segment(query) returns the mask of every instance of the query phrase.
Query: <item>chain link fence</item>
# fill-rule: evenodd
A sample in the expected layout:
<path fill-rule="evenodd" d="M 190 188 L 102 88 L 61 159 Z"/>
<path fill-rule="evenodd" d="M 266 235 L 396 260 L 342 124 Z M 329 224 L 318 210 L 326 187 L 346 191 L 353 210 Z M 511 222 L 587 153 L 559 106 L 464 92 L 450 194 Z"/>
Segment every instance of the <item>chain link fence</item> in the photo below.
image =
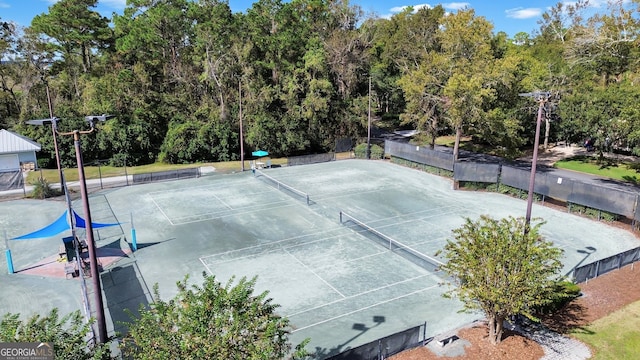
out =
<path fill-rule="evenodd" d="M 382 360 L 399 353 L 403 351 L 426 345 L 427 340 L 426 335 L 426 321 L 424 324 L 410 328 L 357 347 L 345 351 L 333 356 L 327 358 L 324 360 L 350 360 L 354 359 L 363 360 Z"/>
<path fill-rule="evenodd" d="M 629 250 L 576 268 L 573 273 L 573 278 L 575 283 L 582 283 L 614 270 L 619 269 L 627 265 L 632 264 L 640 260 L 640 247 Z"/>
<path fill-rule="evenodd" d="M 528 191 L 531 173 L 531 165 L 522 163 L 508 163 L 504 160 L 480 161 L 468 160 L 453 162 L 453 155 L 448 153 L 405 143 L 394 142 L 387 139 L 385 143 L 385 154 L 392 157 L 404 159 L 408 161 L 447 170 L 453 169 L 454 181 L 477 182 L 509 186 L 513 188 Z M 543 167 L 537 169 L 534 186 L 534 193 L 542 197 L 547 197 L 564 202 L 571 205 L 579 205 L 600 211 L 623 216 L 628 219 L 633 220 L 633 227 L 640 220 L 639 195 L 637 190 L 616 188 L 608 185 L 565 178 Z"/>
<path fill-rule="evenodd" d="M 450 171 L 454 171 L 454 158 L 452 153 L 429 149 L 428 147 L 412 145 L 412 144 L 390 141 L 385 139 L 385 154 L 386 154 L 392 157 L 396 157 L 439 168 Z"/>
<path fill-rule="evenodd" d="M 12 190 L 19 189 L 24 189 L 24 178 L 21 170 L 14 171 L 0 172 L 0 191 Z"/>

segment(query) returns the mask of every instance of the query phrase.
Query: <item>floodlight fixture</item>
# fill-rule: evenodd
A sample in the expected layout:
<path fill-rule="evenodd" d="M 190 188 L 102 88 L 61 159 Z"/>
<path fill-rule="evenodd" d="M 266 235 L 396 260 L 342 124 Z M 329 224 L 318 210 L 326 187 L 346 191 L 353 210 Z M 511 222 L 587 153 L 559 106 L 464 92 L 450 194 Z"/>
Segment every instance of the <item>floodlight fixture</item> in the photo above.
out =
<path fill-rule="evenodd" d="M 67 192 L 66 191 L 64 183 L 64 178 L 62 170 L 60 157 L 57 138 L 57 122 L 62 120 L 56 117 L 52 116 L 47 119 L 40 119 L 30 120 L 26 121 L 26 124 L 40 126 L 51 125 L 54 148 L 56 160 L 56 164 L 60 179 L 60 188 L 63 193 Z"/>
<path fill-rule="evenodd" d="M 85 121 L 90 122 L 96 122 L 100 121 L 102 122 L 110 119 L 115 117 L 115 115 L 101 114 L 103 115 L 93 115 L 85 116 Z"/>
<path fill-rule="evenodd" d="M 56 126 L 58 121 L 62 120 L 61 119 L 56 117 L 52 117 L 52 118 L 30 120 L 26 121 L 26 124 L 33 125 L 37 125 L 41 126 L 50 124 L 54 126 L 54 129 Z"/>

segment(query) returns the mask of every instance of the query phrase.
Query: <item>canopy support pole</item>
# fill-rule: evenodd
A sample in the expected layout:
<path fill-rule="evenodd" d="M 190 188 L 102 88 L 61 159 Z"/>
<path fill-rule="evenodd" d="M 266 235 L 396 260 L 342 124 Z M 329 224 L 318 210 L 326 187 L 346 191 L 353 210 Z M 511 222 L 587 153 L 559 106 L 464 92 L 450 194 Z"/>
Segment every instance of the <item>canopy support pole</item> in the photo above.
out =
<path fill-rule="evenodd" d="M 14 267 L 13 265 L 11 251 L 9 247 L 8 238 L 5 230 L 5 243 L 6 247 L 5 254 L 7 263 L 8 273 L 9 274 L 14 274 Z"/>

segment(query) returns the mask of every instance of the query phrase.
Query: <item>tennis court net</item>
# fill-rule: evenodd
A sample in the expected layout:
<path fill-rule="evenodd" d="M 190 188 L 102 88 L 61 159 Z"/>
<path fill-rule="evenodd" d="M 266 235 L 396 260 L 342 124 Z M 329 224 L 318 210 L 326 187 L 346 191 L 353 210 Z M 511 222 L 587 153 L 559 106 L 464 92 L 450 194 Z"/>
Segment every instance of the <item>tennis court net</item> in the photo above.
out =
<path fill-rule="evenodd" d="M 310 198 L 308 194 L 292 187 L 266 174 L 261 171 L 256 169 L 255 172 L 255 176 L 260 177 L 267 181 L 270 184 L 275 187 L 279 190 L 284 192 L 295 198 L 301 199 L 301 200 L 305 201 L 307 205 L 310 205 Z"/>
<path fill-rule="evenodd" d="M 360 221 L 352 216 L 341 211 L 340 214 L 340 223 L 350 223 L 365 231 L 357 231 L 366 237 L 383 245 L 392 251 L 404 257 L 418 265 L 432 272 L 438 272 L 440 268 L 444 264 L 440 261 L 406 245 L 384 234 Z"/>

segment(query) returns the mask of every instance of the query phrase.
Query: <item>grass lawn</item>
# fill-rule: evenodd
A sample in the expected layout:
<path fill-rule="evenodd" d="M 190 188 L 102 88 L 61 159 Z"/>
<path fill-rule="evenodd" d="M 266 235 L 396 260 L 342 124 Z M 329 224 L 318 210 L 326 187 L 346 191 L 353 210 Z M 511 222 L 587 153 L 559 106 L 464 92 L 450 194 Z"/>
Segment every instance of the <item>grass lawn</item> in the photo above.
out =
<path fill-rule="evenodd" d="M 640 300 L 604 318 L 598 320 L 585 328 L 580 330 L 572 335 L 590 346 L 589 347 L 596 352 L 592 359 L 599 360 L 613 360 L 638 359 L 640 352 Z"/>
<path fill-rule="evenodd" d="M 601 162 L 597 162 L 597 158 L 589 156 L 579 156 L 573 158 L 559 161 L 554 164 L 556 168 L 576 171 L 619 180 L 631 182 L 636 184 L 640 183 L 640 173 L 631 167 L 629 163 L 621 162 L 617 162 L 613 160 L 605 160 Z"/>
<path fill-rule="evenodd" d="M 157 163 L 126 168 L 126 174 L 124 167 L 101 166 L 85 166 L 84 170 L 86 179 L 94 179 L 119 176 L 148 173 L 186 168 L 200 167 L 205 166 L 213 166 L 216 170 L 216 172 L 227 173 L 241 170 L 241 166 L 240 161 L 230 161 L 228 162 L 202 163 L 192 164 L 173 164 Z M 56 183 L 60 182 L 57 169 L 39 169 L 28 174 L 27 183 L 32 184 L 41 176 L 50 183 Z M 77 168 L 65 168 L 64 173 L 66 181 L 78 181 L 78 173 Z M 286 164 L 287 158 L 282 159 L 271 159 L 273 165 L 279 165 Z M 245 170 L 250 170 L 250 165 L 249 160 L 245 160 Z"/>

